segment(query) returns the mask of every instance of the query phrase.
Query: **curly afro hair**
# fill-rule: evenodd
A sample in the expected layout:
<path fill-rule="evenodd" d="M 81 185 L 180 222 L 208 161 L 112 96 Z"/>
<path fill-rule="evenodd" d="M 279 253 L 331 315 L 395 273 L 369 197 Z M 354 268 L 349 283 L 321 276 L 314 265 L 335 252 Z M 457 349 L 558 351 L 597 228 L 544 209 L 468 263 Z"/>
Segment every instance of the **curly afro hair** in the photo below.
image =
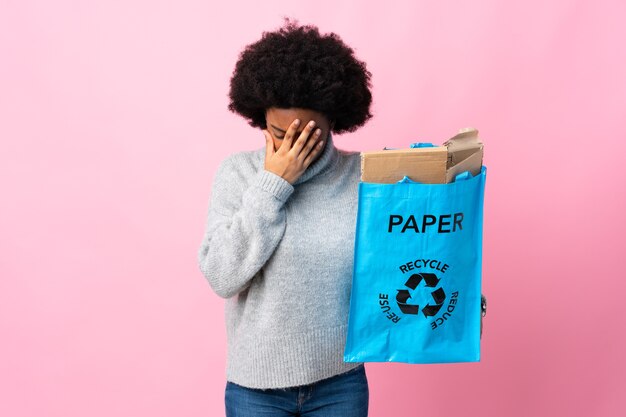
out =
<path fill-rule="evenodd" d="M 353 49 L 346 45 L 336 33 L 321 36 L 318 28 L 311 25 L 299 26 L 287 19 L 286 25 L 275 32 L 263 32 L 261 39 L 247 46 L 240 54 L 230 81 L 228 110 L 249 119 L 249 126 L 266 129 L 265 111 L 270 107 L 287 108 L 293 107 L 310 109 L 322 113 L 334 124 L 331 130 L 336 133 L 353 132 L 371 118 L 370 107 L 372 100 L 370 74 L 364 62 L 355 58 Z"/>

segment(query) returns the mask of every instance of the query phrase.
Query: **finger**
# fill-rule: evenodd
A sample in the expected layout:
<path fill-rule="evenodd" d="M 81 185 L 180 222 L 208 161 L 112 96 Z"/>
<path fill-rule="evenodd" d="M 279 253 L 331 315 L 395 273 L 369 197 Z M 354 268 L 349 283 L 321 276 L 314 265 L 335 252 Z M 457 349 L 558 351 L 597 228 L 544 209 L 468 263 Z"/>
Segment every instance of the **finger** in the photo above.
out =
<path fill-rule="evenodd" d="M 312 131 L 315 127 L 316 123 L 311 119 L 304 128 L 296 141 L 292 145 L 293 152 L 295 156 L 302 160 L 307 156 L 308 151 L 306 151 L 304 155 L 301 155 L 304 145 L 312 141 L 308 140 Z"/>
<path fill-rule="evenodd" d="M 293 142 L 293 138 L 300 123 L 300 119 L 295 119 L 290 125 L 287 130 L 280 148 L 281 149 L 285 148 L 287 151 L 290 150 Z"/>
<path fill-rule="evenodd" d="M 262 129 L 263 133 L 265 137 L 266 143 L 266 149 L 265 160 L 267 161 L 271 156 L 275 154 L 275 151 L 273 141 L 269 133 L 266 129 Z"/>
<path fill-rule="evenodd" d="M 321 130 L 322 129 L 318 128 L 311 134 L 304 147 L 300 152 L 297 159 L 304 161 L 309 154 L 317 148 L 315 147 L 319 144 L 319 140 L 321 137 Z"/>
<path fill-rule="evenodd" d="M 313 150 L 308 154 L 303 163 L 305 169 L 307 168 L 315 157 L 317 155 L 323 150 L 324 146 L 324 142 L 325 141 L 321 140 L 316 143 L 316 144 Z"/>

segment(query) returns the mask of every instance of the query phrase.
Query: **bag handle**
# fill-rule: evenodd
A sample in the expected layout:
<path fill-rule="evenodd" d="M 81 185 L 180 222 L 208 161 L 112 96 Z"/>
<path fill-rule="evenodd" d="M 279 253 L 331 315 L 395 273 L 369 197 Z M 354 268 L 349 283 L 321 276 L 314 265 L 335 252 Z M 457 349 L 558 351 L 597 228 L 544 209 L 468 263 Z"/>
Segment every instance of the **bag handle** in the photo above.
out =
<path fill-rule="evenodd" d="M 455 176 L 454 182 L 456 182 L 473 178 L 473 177 L 470 171 L 463 171 Z M 408 177 L 408 176 L 404 175 L 402 179 L 396 182 L 399 183 L 407 183 L 422 184 L 419 182 L 415 181 Z"/>
<path fill-rule="evenodd" d="M 461 180 L 467 180 L 473 178 L 473 177 L 470 171 L 463 171 L 455 176 L 455 178 L 454 182 L 457 182 Z"/>
<path fill-rule="evenodd" d="M 419 148 L 430 147 L 434 147 L 437 146 L 430 142 L 415 142 L 410 144 L 410 148 Z M 401 148 L 394 148 L 384 147 L 383 150 L 388 150 L 403 149 Z"/>
<path fill-rule="evenodd" d="M 409 178 L 409 177 L 405 175 L 402 179 L 397 182 L 400 183 L 411 183 L 420 184 L 420 182 L 415 181 Z"/>

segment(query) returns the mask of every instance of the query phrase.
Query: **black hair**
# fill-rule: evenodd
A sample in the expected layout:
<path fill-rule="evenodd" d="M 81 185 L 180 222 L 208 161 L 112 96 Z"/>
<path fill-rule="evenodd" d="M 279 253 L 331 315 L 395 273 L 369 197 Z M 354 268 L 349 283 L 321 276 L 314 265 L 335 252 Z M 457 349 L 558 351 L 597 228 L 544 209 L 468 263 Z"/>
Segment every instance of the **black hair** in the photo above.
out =
<path fill-rule="evenodd" d="M 322 113 L 333 123 L 332 129 L 335 133 L 353 132 L 371 118 L 370 107 L 372 101 L 370 73 L 366 68 L 366 64 L 355 57 L 353 49 L 346 45 L 336 33 L 320 35 L 318 27 L 311 25 L 299 26 L 286 18 L 286 25 L 274 32 L 263 32 L 261 39 L 247 46 L 240 54 L 230 81 L 228 110 L 249 119 L 249 126 L 266 129 L 265 111 L 270 107 L 287 108 L 295 107 L 309 109 Z"/>

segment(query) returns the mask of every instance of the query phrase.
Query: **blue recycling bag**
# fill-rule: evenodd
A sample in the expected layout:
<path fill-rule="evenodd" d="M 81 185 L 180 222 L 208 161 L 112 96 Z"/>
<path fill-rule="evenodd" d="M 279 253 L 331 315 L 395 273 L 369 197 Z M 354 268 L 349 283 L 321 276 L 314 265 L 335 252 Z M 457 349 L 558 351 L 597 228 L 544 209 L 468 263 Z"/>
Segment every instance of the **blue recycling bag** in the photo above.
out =
<path fill-rule="evenodd" d="M 406 177 L 394 184 L 359 182 L 354 262 L 346 344 L 344 354 L 344 362 L 386 362 L 425 363 L 480 362 L 481 288 L 483 208 L 486 167 L 482 165 L 480 173 L 474 176 L 468 171 L 458 174 L 453 182 L 442 184 L 423 184 Z"/>

